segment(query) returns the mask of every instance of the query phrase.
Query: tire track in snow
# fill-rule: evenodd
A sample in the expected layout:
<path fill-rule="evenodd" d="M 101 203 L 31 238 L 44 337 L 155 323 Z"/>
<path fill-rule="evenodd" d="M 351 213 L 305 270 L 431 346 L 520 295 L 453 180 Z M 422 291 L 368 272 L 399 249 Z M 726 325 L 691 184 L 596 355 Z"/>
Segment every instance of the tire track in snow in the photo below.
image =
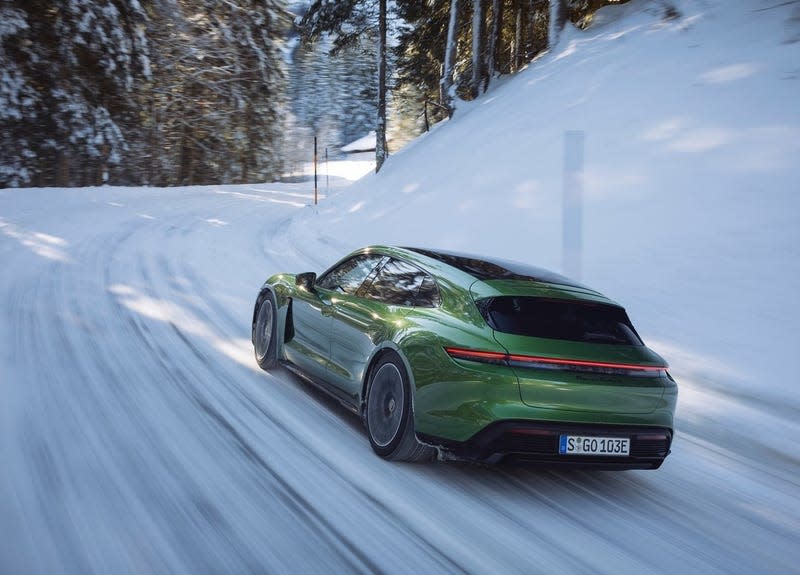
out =
<path fill-rule="evenodd" d="M 285 436 L 286 440 L 298 444 L 309 455 L 327 466 L 329 470 L 341 475 L 341 470 L 330 465 L 330 460 L 314 450 L 308 443 L 304 442 L 262 404 L 247 395 L 243 387 L 236 385 L 236 373 L 221 368 L 212 362 L 196 343 L 174 323 L 170 322 L 170 326 L 189 351 L 214 374 L 216 380 L 236 389 L 240 397 L 248 400 L 259 413 L 277 427 Z M 159 282 L 155 282 L 140 260 L 141 273 L 147 280 L 146 285 L 169 286 L 170 290 L 182 293 L 184 302 L 196 301 L 198 295 L 208 295 L 203 282 L 199 281 L 184 263 L 179 270 L 174 269 L 164 255 L 157 257 L 157 267 L 161 277 Z M 357 484 L 350 485 L 385 518 L 386 523 L 402 528 L 406 537 L 410 537 L 433 558 L 438 557 L 450 571 L 469 572 L 454 559 L 433 548 L 422 535 L 417 533 L 383 502 L 379 498 Z M 289 485 L 275 468 L 271 467 L 224 416 L 202 399 L 193 395 L 192 399 L 227 430 L 244 452 L 267 471 L 288 490 Z M 208 326 L 218 326 L 220 317 L 234 330 L 237 324 L 229 313 L 221 311 L 212 317 L 205 308 L 215 311 L 223 309 L 214 300 L 204 297 L 202 301 L 203 306 L 192 306 L 192 313 Z M 302 509 L 316 521 L 326 525 L 331 532 L 336 533 L 330 522 L 314 510 L 298 492 L 291 490 L 290 494 L 302 505 Z M 164 279 L 189 277 L 190 282 L 164 281 Z M 347 538 L 341 533 L 339 537 L 347 543 Z M 357 551 L 355 545 L 349 544 L 348 548 Z M 201 289 L 187 290 L 186 285 Z M 152 297 L 164 295 L 153 291 Z M 367 562 L 371 569 L 376 567 Z"/>

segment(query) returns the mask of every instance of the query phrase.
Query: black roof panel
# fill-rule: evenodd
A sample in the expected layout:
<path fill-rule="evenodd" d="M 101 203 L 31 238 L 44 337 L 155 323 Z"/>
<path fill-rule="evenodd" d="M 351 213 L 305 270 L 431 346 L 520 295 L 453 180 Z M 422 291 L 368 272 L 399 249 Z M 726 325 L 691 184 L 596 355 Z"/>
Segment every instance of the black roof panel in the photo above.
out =
<path fill-rule="evenodd" d="M 446 251 L 407 247 L 406 249 L 426 256 L 435 259 L 469 274 L 482 281 L 491 280 L 513 280 L 534 281 L 587 289 L 586 287 L 575 281 L 545 269 L 522 263 L 495 258 L 489 258 L 467 254 Z"/>

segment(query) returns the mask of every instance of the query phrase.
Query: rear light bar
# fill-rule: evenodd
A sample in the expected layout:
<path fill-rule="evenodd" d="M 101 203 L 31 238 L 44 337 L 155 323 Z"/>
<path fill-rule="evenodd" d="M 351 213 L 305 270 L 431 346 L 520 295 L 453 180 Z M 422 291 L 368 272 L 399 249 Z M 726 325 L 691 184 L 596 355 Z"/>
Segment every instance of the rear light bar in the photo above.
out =
<path fill-rule="evenodd" d="M 446 347 L 445 350 L 452 358 L 477 362 L 531 368 L 557 370 L 566 370 L 619 375 L 632 375 L 657 377 L 665 373 L 668 366 L 658 366 L 566 359 L 503 353 L 451 347 Z"/>

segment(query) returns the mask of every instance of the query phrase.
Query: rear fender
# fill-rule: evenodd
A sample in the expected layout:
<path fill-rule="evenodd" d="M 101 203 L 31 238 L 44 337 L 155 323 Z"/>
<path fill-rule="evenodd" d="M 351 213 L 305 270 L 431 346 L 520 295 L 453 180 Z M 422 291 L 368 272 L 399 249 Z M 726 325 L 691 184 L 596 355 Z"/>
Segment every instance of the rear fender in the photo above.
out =
<path fill-rule="evenodd" d="M 358 398 L 359 414 L 363 419 L 365 413 L 366 391 L 367 386 L 370 376 L 381 356 L 388 351 L 393 351 L 399 356 L 405 368 L 410 385 L 411 397 L 412 415 L 414 412 L 414 397 L 416 388 L 412 369 L 407 359 L 395 342 L 389 340 L 379 343 L 373 351 L 367 363 L 368 367 L 365 371 L 362 382 L 360 397 Z"/>

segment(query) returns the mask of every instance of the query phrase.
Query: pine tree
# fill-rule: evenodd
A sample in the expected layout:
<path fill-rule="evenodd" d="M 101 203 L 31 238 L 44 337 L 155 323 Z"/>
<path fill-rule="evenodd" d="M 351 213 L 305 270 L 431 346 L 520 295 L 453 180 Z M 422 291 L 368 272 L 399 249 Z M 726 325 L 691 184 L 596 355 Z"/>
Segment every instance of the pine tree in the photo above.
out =
<path fill-rule="evenodd" d="M 106 183 L 202 183 L 259 180 L 279 174 L 281 166 L 282 109 L 284 105 L 282 43 L 288 18 L 279 0 L 147 0 L 65 0 L 55 3 L 44 0 L 5 0 L 0 13 L 0 185 L 81 185 Z"/>
<path fill-rule="evenodd" d="M 378 73 L 375 84 L 377 89 L 377 114 L 375 126 L 376 136 L 376 172 L 380 169 L 388 153 L 386 143 L 387 70 L 387 50 L 386 39 L 388 23 L 387 0 L 369 0 L 361 2 L 350 0 L 331 2 L 327 0 L 314 0 L 299 25 L 305 38 L 312 41 L 317 40 L 327 33 L 333 37 L 333 48 L 330 55 L 334 55 L 342 50 L 359 44 L 363 38 L 376 37 L 378 44 Z"/>
<path fill-rule="evenodd" d="M 458 22 L 458 0 L 451 0 L 444 57 L 442 71 L 440 104 L 449 111 L 447 112 L 451 117 L 454 111 L 452 85 L 453 87 L 453 72 L 456 54 L 456 45 L 457 39 L 456 34 Z"/>
<path fill-rule="evenodd" d="M 485 41 L 485 9 L 484 11 L 485 0 L 473 0 L 472 7 L 473 11 L 472 20 L 472 70 L 471 93 L 472 97 L 476 98 L 480 91 L 480 87 L 484 77 L 485 69 L 485 55 L 484 51 Z"/>
<path fill-rule="evenodd" d="M 3 26 L 0 68 L 12 72 L 2 74 L 3 81 L 12 90 L 1 89 L 0 93 L 10 95 L 10 102 L 0 102 L 0 117 L 4 134 L 2 144 L 3 166 L 0 170 L 0 185 L 51 184 L 74 185 L 98 184 L 108 181 L 110 170 L 121 174 L 126 170 L 123 159 L 138 138 L 135 92 L 136 82 L 150 73 L 147 39 L 142 32 L 147 17 L 137 1 L 109 0 L 98 2 L 90 0 L 71 0 L 56 6 L 43 0 L 9 0 L 3 8 Z"/>
<path fill-rule="evenodd" d="M 278 2 L 270 0 L 160 0 L 153 7 L 159 27 L 156 37 L 160 49 L 156 69 L 158 80 L 152 88 L 152 157 L 159 184 L 179 184 L 262 181 L 279 175 L 282 169 L 282 145 L 285 72 L 281 49 L 288 17 Z M 159 157 L 159 150 L 168 150 L 168 157 Z"/>
<path fill-rule="evenodd" d="M 488 35 L 487 58 L 487 71 L 483 88 L 484 92 L 488 89 L 489 83 L 495 74 L 496 68 L 496 51 L 501 50 L 501 37 L 500 33 L 502 25 L 502 10 L 503 2 L 500 0 L 492 0 L 492 12 L 491 29 Z"/>

